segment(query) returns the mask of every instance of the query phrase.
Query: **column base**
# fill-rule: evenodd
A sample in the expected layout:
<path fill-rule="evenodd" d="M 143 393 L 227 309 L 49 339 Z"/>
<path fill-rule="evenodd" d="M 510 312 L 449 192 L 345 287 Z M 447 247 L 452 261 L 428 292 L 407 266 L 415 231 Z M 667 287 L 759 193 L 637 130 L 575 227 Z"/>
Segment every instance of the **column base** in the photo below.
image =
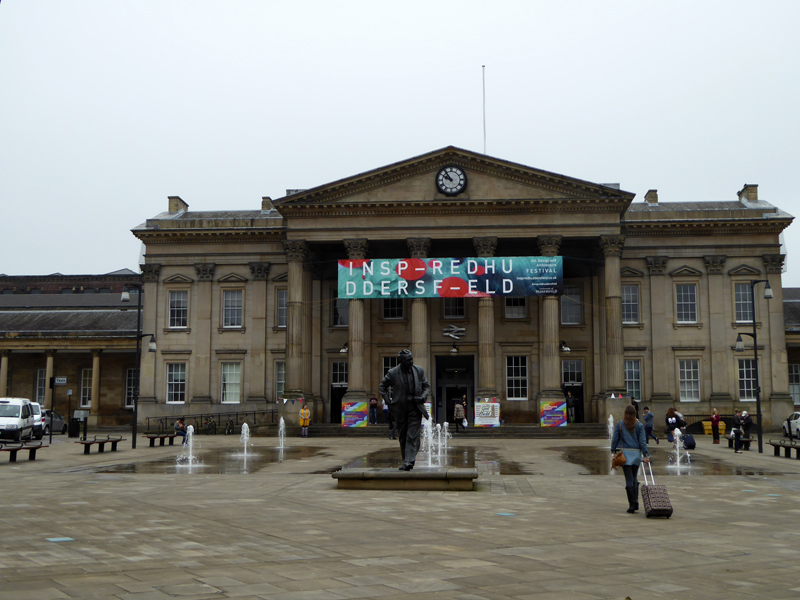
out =
<path fill-rule="evenodd" d="M 358 402 L 367 401 L 369 396 L 365 390 L 352 390 L 348 389 L 342 399 L 343 402 Z"/>

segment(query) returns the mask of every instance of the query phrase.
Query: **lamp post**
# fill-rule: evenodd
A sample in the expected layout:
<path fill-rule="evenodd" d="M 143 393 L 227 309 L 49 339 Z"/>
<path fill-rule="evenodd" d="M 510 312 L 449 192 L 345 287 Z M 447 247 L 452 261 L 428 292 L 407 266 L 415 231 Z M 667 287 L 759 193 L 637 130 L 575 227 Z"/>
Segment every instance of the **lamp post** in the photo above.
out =
<path fill-rule="evenodd" d="M 758 452 L 763 454 L 762 435 L 762 426 L 761 403 L 760 397 L 761 393 L 758 360 L 757 335 L 755 308 L 755 286 L 759 283 L 766 283 L 764 294 L 764 298 L 768 300 L 773 299 L 773 293 L 768 280 L 750 280 L 751 298 L 753 303 L 751 315 L 753 334 L 744 332 L 740 333 L 737 337 L 735 348 L 736 353 L 744 351 L 744 343 L 742 339 L 742 334 L 753 338 L 754 352 L 755 385 L 756 403 L 756 418 L 757 416 L 756 428 L 758 439 Z"/>
<path fill-rule="evenodd" d="M 141 320 L 143 286 L 140 284 L 127 284 L 123 290 L 121 297 L 121 302 L 130 302 L 130 296 L 129 289 L 138 289 L 137 312 L 136 341 L 136 376 L 133 394 L 133 401 L 134 415 L 132 429 L 132 449 L 136 449 L 138 417 L 138 404 L 140 381 L 141 357 L 141 351 L 140 342 L 145 337 L 151 337 L 148 348 L 148 352 L 156 352 L 156 347 L 155 336 L 152 334 L 141 334 L 142 325 Z"/>

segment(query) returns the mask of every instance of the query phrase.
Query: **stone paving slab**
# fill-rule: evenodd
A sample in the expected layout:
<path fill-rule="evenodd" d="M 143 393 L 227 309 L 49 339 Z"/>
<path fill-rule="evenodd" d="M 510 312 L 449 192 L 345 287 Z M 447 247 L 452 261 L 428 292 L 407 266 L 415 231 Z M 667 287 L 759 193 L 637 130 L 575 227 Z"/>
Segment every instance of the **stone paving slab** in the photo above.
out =
<path fill-rule="evenodd" d="M 717 459 L 750 475 L 660 476 L 657 482 L 667 485 L 676 513 L 668 520 L 627 514 L 622 475 L 588 475 L 585 466 L 566 462 L 553 446 L 603 446 L 603 440 L 455 439 L 453 446 L 482 446 L 523 467 L 523 475 L 481 475 L 475 492 L 338 490 L 330 472 L 367 453 L 397 444 L 380 438 L 289 438 L 288 445 L 316 445 L 321 451 L 313 457 L 274 463 L 247 475 L 130 473 L 101 473 L 90 470 L 173 458 L 181 448 L 120 445 L 119 452 L 83 455 L 80 446 L 58 435 L 52 447 L 42 451 L 34 462 L 0 463 L 0 600 L 64 598 L 150 600 L 213 598 L 315 600 L 351 598 L 489 600 L 499 599 L 692 598 L 736 600 L 797 598 L 800 593 L 800 527 L 800 461 L 751 452 L 740 455 L 699 435 L 696 456 Z M 201 439 L 202 452 L 220 449 L 240 450 L 236 437 L 216 436 Z M 276 440 L 253 437 L 254 446 L 274 447 Z M 47 538 L 71 538 L 75 541 L 51 542 Z M 759 469 L 775 472 L 772 476 L 757 475 Z"/>

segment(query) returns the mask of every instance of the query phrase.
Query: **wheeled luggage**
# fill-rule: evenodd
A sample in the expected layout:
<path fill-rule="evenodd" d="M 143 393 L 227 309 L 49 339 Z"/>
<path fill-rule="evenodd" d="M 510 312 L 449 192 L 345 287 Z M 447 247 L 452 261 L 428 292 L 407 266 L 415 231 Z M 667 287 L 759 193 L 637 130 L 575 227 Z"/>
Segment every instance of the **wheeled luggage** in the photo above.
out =
<path fill-rule="evenodd" d="M 642 469 L 645 482 L 641 489 L 642 498 L 645 514 L 647 518 L 656 517 L 664 517 L 669 518 L 673 513 L 673 511 L 665 485 L 655 485 L 651 465 L 647 464 L 650 471 L 650 484 L 648 484 L 646 471 Z"/>
<path fill-rule="evenodd" d="M 689 434 L 684 434 L 682 437 L 684 449 L 689 450 L 693 450 L 696 448 L 696 444 L 695 440 L 693 436 Z"/>

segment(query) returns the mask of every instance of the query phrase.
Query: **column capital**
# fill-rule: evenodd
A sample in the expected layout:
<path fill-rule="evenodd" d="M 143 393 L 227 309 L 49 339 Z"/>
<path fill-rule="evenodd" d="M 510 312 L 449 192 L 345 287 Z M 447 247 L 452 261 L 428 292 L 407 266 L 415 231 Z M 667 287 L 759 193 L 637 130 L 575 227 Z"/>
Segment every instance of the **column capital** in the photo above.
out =
<path fill-rule="evenodd" d="M 91 353 L 93 357 L 98 357 L 102 354 L 103 350 L 101 349 L 91 349 Z"/>
<path fill-rule="evenodd" d="M 538 247 L 539 251 L 542 256 L 551 257 L 558 256 L 558 255 L 562 241 L 562 236 L 541 236 L 537 238 Z"/>
<path fill-rule="evenodd" d="M 213 281 L 214 274 L 216 265 L 213 263 L 198 263 L 194 265 L 198 281 Z"/>
<path fill-rule="evenodd" d="M 347 239 L 343 240 L 344 245 L 348 255 L 348 258 L 354 260 L 365 259 L 368 248 L 368 240 L 364 238 L 360 238 L 358 239 Z"/>
<path fill-rule="evenodd" d="M 647 256 L 646 261 L 650 276 L 658 275 L 663 276 L 665 273 L 668 257 L 664 256 Z"/>
<path fill-rule="evenodd" d="M 0 350 L 0 356 L 4 357 L 8 357 L 11 353 L 11 350 L 9 349 L 4 349 Z"/>
<path fill-rule="evenodd" d="M 621 256 L 625 240 L 625 235 L 620 235 L 604 236 L 600 235 L 600 246 L 605 257 L 619 257 Z"/>
<path fill-rule="evenodd" d="M 53 349 L 48 349 L 44 351 L 45 355 L 49 357 L 54 357 L 57 352 L 57 350 Z"/>
<path fill-rule="evenodd" d="M 430 250 L 431 238 L 407 238 L 406 241 L 408 249 L 410 254 L 410 258 L 427 258 Z"/>
<path fill-rule="evenodd" d="M 306 240 L 283 240 L 283 247 L 288 261 L 297 261 L 301 262 L 305 260 L 308 250 L 308 246 Z"/>
<path fill-rule="evenodd" d="M 727 257 L 723 255 L 714 255 L 712 256 L 703 256 L 704 260 L 708 275 L 709 274 L 719 275 L 723 274 L 723 270 L 726 262 Z"/>
<path fill-rule="evenodd" d="M 250 262 L 249 267 L 254 281 L 265 281 L 268 279 L 271 263 L 267 262 Z"/>
<path fill-rule="evenodd" d="M 767 274 L 781 274 L 785 255 L 781 254 L 767 254 L 762 256 Z"/>
<path fill-rule="evenodd" d="M 472 241 L 477 255 L 479 257 L 493 257 L 496 250 L 498 239 L 497 237 L 474 237 Z"/>
<path fill-rule="evenodd" d="M 145 264 L 140 266 L 143 280 L 144 283 L 156 283 L 158 282 L 162 265 L 160 264 Z"/>

